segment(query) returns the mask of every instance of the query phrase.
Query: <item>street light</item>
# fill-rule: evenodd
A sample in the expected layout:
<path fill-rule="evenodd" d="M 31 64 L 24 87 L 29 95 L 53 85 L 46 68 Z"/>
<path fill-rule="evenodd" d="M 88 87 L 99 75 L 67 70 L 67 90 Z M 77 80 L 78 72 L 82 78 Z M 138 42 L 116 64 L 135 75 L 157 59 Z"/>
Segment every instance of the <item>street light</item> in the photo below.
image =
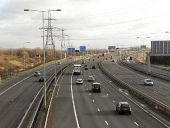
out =
<path fill-rule="evenodd" d="M 24 72 L 25 70 L 25 63 L 26 65 L 25 58 L 25 44 L 31 43 L 29 42 L 24 42 L 23 45 L 23 51 L 24 57 L 23 55 L 24 59 L 23 57 L 24 63 Z"/>
<path fill-rule="evenodd" d="M 149 53 L 147 54 L 147 62 L 146 63 L 147 63 L 147 71 L 145 72 L 148 74 L 151 72 L 151 68 L 150 68 L 150 56 Z M 151 38 L 151 37 L 135 37 L 138 38 L 139 40 L 140 38 L 143 39 L 143 45 L 144 45 L 144 41 L 146 38 Z M 143 59 L 144 59 L 144 51 L 143 51 Z M 144 67 L 144 70 L 145 70 L 145 67 Z M 145 59 L 146 60 L 146 59 Z M 143 61 L 144 61 L 144 60 Z"/>
<path fill-rule="evenodd" d="M 45 64 L 46 60 L 45 55 L 46 57 L 45 51 L 45 47 L 44 32 L 44 12 L 55 11 L 63 11 L 61 9 L 51 10 L 45 10 L 47 11 L 41 10 L 36 10 L 24 9 L 24 11 L 34 11 L 42 13 L 42 28 L 43 32 L 42 30 L 43 38 L 43 71 L 44 85 L 44 107 L 46 110 L 46 73 Z"/>
<path fill-rule="evenodd" d="M 149 37 L 137 37 L 135 38 L 142 39 L 143 41 L 143 47 L 144 45 L 144 41 L 145 39 L 150 38 L 152 37 L 147 36 Z M 144 53 L 143 51 L 143 55 L 144 57 Z"/>

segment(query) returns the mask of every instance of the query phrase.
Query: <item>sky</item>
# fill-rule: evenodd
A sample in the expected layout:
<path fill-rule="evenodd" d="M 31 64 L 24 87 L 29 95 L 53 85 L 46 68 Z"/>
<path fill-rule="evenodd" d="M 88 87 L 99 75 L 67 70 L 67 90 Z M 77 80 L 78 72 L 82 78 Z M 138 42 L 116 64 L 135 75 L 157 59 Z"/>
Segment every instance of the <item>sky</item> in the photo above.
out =
<path fill-rule="evenodd" d="M 70 36 L 70 43 L 73 47 L 77 48 L 81 45 L 85 45 L 89 48 L 96 49 L 107 49 L 107 47 L 111 45 L 115 45 L 118 47 L 132 47 L 134 46 L 147 45 L 149 48 L 151 40 L 170 40 L 170 34 L 164 32 L 170 31 L 170 0 L 0 0 L 0 48 L 19 48 L 26 47 L 31 48 L 42 47 L 42 30 L 40 29 L 42 26 L 42 12 L 25 12 L 24 9 L 33 9 L 46 11 L 50 9 L 60 9 L 63 11 L 57 12 L 51 12 L 51 16 L 57 20 L 52 21 L 52 26 L 65 29 L 63 33 Z M 60 49 L 60 43 L 56 37 L 55 40 L 56 48 Z M 57 35 L 61 35 L 61 32 L 56 30 L 53 32 Z M 47 13 L 45 13 L 45 17 L 47 17 Z M 31 43 L 24 43 L 29 42 Z"/>

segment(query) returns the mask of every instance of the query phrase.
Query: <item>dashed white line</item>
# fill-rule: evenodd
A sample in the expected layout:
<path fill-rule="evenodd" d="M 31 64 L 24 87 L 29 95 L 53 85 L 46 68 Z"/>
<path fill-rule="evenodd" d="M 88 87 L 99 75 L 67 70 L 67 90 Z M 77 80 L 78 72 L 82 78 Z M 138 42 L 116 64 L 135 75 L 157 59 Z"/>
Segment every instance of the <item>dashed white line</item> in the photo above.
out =
<path fill-rule="evenodd" d="M 109 124 L 106 120 L 105 122 L 108 127 Z"/>
<path fill-rule="evenodd" d="M 121 88 L 118 89 L 120 90 L 118 91 L 123 92 Z"/>
<path fill-rule="evenodd" d="M 94 104 L 94 99 L 92 101 Z"/>
<path fill-rule="evenodd" d="M 139 124 L 136 122 L 134 122 L 135 125 L 139 127 Z"/>
<path fill-rule="evenodd" d="M 159 93 L 156 91 L 154 91 L 154 93 Z"/>
<path fill-rule="evenodd" d="M 125 93 L 126 95 L 130 95 L 126 92 Z"/>
<path fill-rule="evenodd" d="M 97 111 L 100 112 L 100 110 L 101 109 L 97 108 Z"/>
<path fill-rule="evenodd" d="M 143 104 L 141 104 L 142 107 L 147 107 Z"/>
<path fill-rule="evenodd" d="M 115 103 L 115 100 L 111 101 L 114 103 Z"/>

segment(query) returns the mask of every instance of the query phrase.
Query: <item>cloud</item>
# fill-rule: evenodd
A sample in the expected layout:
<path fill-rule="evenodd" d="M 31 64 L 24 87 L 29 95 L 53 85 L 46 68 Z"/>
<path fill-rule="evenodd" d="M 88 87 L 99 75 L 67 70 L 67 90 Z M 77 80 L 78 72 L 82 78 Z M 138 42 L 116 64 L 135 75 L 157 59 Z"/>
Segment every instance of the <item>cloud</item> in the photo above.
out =
<path fill-rule="evenodd" d="M 31 9 L 45 10 L 62 8 L 62 12 L 53 12 L 52 17 L 58 19 L 53 22 L 53 26 L 60 27 L 65 29 L 65 33 L 70 35 L 73 39 L 85 39 L 81 41 L 79 40 L 72 40 L 71 42 L 78 48 L 80 41 L 92 47 L 96 47 L 95 42 L 98 47 L 106 47 L 111 42 L 116 42 L 120 44 L 126 43 L 128 45 L 132 45 L 131 41 L 137 44 L 141 42 L 136 40 L 135 38 L 137 34 L 141 36 L 148 35 L 154 33 L 159 33 L 170 30 L 170 24 L 169 26 L 170 18 L 166 15 L 170 14 L 170 0 L 110 0 L 105 1 L 93 0 L 40 0 L 2 0 L 0 7 L 0 33 L 1 37 L 0 40 L 0 47 L 21 47 L 23 42 L 28 41 L 35 42 L 28 45 L 31 47 L 35 47 L 40 46 L 42 40 L 41 37 L 41 30 L 38 28 L 42 27 L 41 13 L 35 12 L 26 12 L 22 11 L 26 8 Z M 59 31 L 55 33 L 60 34 Z"/>

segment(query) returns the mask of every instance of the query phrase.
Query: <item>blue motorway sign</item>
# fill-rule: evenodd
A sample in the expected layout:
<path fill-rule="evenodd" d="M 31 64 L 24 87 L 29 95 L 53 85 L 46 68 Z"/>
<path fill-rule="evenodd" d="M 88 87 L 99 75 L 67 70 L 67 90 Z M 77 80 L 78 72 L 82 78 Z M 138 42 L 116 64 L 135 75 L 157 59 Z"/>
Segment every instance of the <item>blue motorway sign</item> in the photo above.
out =
<path fill-rule="evenodd" d="M 71 53 L 69 52 L 75 52 L 75 48 L 67 48 L 67 52 Z"/>
<path fill-rule="evenodd" d="M 80 46 L 80 52 L 86 52 L 86 46 Z"/>
<path fill-rule="evenodd" d="M 115 49 L 117 47 L 115 46 L 108 46 L 108 49 Z"/>

